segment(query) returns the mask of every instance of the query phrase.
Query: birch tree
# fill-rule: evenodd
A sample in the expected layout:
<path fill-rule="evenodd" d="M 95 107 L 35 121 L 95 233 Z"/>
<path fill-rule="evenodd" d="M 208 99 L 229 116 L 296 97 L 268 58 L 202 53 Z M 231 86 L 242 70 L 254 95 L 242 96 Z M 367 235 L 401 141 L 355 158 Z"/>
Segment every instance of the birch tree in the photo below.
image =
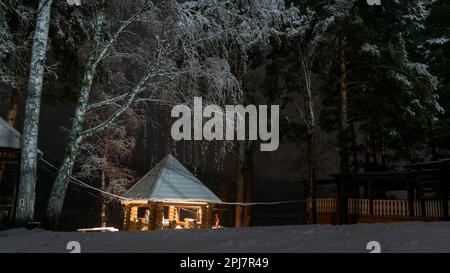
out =
<path fill-rule="evenodd" d="M 31 8 L 20 5 L 16 1 L 8 0 L 0 0 L 0 83 L 12 89 L 9 100 L 7 105 L 1 103 L 2 106 L 6 106 L 7 111 L 5 121 L 11 125 L 15 126 L 17 116 L 23 95 L 23 89 L 29 63 L 29 51 L 26 45 L 28 41 L 28 37 L 31 27 L 30 18 L 32 14 Z M 0 164 L 0 182 L 1 182 L 6 166 L 5 164 Z M 11 24 L 11 17 L 19 22 L 15 25 Z M 0 94 L 3 96 L 6 94 Z"/>
<path fill-rule="evenodd" d="M 234 88 L 223 88 L 234 85 L 234 77 L 227 75 L 228 67 L 224 62 L 213 56 L 205 56 L 199 58 L 201 52 L 206 52 L 205 48 L 211 49 L 210 40 L 214 39 L 216 34 L 226 32 L 219 30 L 207 20 L 201 21 L 208 17 L 199 15 L 199 11 L 189 9 L 189 3 L 180 4 L 174 1 L 155 5 L 151 2 L 145 3 L 136 3 L 137 7 L 129 18 L 121 22 L 107 40 L 103 42 L 105 23 L 105 13 L 102 9 L 96 17 L 94 24 L 94 33 L 72 125 L 65 157 L 60 168 L 53 187 L 46 213 L 46 227 L 55 228 L 60 216 L 67 187 L 81 143 L 85 139 L 94 135 L 109 127 L 125 112 L 140 103 L 161 103 L 172 104 L 189 101 L 196 93 L 195 89 L 190 89 L 191 93 L 186 93 L 183 87 L 173 85 L 178 81 L 183 80 L 205 78 L 220 86 L 217 97 L 227 97 L 219 93 L 226 91 L 228 96 L 233 97 Z M 91 100 L 92 90 L 98 65 L 107 59 L 131 58 L 133 66 L 132 73 L 120 74 L 125 75 L 124 82 L 118 90 L 108 93 L 102 101 Z M 90 111 L 94 111 L 110 105 L 116 108 L 108 117 L 91 127 L 86 128 L 85 123 L 86 114 Z M 138 32 L 129 31 L 133 22 L 136 27 L 145 25 L 147 39 L 140 37 Z M 127 52 L 117 52 L 115 47 L 118 43 L 123 45 Z M 132 47 L 127 39 L 133 40 L 138 47 Z M 127 38 L 120 42 L 120 36 L 126 34 Z M 127 7 L 133 7 L 133 2 L 127 2 Z M 139 26 L 137 22 L 144 23 Z"/>
<path fill-rule="evenodd" d="M 55 228 L 60 216 L 64 200 L 65 193 L 67 188 L 78 151 L 83 138 L 91 135 L 94 130 L 93 128 L 88 132 L 82 132 L 86 114 L 89 106 L 89 98 L 98 64 L 105 56 L 123 30 L 130 24 L 142 15 L 142 12 L 146 12 L 147 7 L 140 12 L 131 17 L 122 24 L 107 42 L 104 42 L 104 27 L 105 13 L 104 6 L 101 6 L 93 22 L 94 28 L 91 47 L 81 84 L 80 92 L 76 108 L 65 156 L 52 189 L 46 213 L 46 226 Z M 145 84 L 148 79 L 146 78 L 129 94 L 125 94 L 124 99 L 127 96 L 134 97 Z M 98 130 L 106 128 L 115 117 L 98 126 Z M 121 110 L 128 106 L 124 106 L 115 113 L 115 116 L 119 116 Z M 132 98 L 127 101 L 132 101 Z"/>
<path fill-rule="evenodd" d="M 25 118 L 22 140 L 20 179 L 15 216 L 15 226 L 22 226 L 33 220 L 34 212 L 37 156 L 37 146 L 39 123 L 40 103 L 44 72 L 44 65 L 47 48 L 51 6 L 53 0 L 40 0 L 38 6 L 36 24 L 34 36 L 27 92 L 27 97 L 25 107 Z"/>
<path fill-rule="evenodd" d="M 6 121 L 14 127 L 18 116 L 22 107 L 30 68 L 30 62 L 33 40 L 33 32 L 36 22 L 35 18 L 38 11 L 37 7 L 38 1 L 8 0 L 0 0 L 0 83 L 7 88 L 5 93 L 0 95 L 7 97 L 9 92 L 9 100 L 2 104 L 6 109 Z M 67 46 L 72 41 L 80 41 L 79 37 L 80 31 L 74 31 L 65 27 L 71 23 L 76 22 L 82 24 L 84 19 L 77 16 L 77 10 L 71 11 L 70 16 L 67 15 L 68 11 L 68 7 L 66 3 L 62 1 L 53 2 L 49 29 L 54 29 L 53 36 L 47 37 L 52 45 L 49 49 L 53 59 L 57 59 L 59 65 L 51 65 L 45 61 L 44 70 L 45 83 L 43 85 L 42 97 L 43 103 L 51 97 L 52 101 L 56 101 L 63 96 L 60 88 L 58 88 L 57 93 L 49 94 L 52 90 L 52 86 L 59 86 L 66 82 L 68 87 L 72 83 L 65 80 L 72 77 L 73 73 L 66 70 L 63 64 L 66 62 L 71 62 L 71 71 L 75 70 L 72 60 L 65 60 L 55 52 L 64 52 L 62 55 L 66 54 L 75 48 L 73 45 Z M 3 167 L 0 166 L 0 181 L 2 171 Z M 64 36 L 64 42 L 62 42 L 62 36 Z M 53 95 L 58 93 L 58 97 Z"/>
<path fill-rule="evenodd" d="M 136 140 L 139 128 L 144 124 L 134 111 L 126 111 L 115 123 L 104 130 L 100 133 L 84 140 L 81 145 L 80 150 L 80 154 L 77 159 L 78 167 L 75 174 L 77 178 L 95 184 L 100 185 L 100 191 L 107 192 L 117 195 L 123 195 L 126 191 L 137 179 L 135 171 L 128 167 L 130 163 L 136 144 Z M 100 223 L 102 227 L 106 227 L 108 222 L 108 206 L 116 204 L 117 200 L 101 192 L 99 196 L 100 210 Z M 89 113 L 87 116 L 86 124 L 94 124 L 103 119 L 103 116 L 108 116 L 113 109 L 103 109 L 103 111 L 98 113 Z"/>
<path fill-rule="evenodd" d="M 292 44 L 295 51 L 294 56 L 298 58 L 299 70 L 296 77 L 299 81 L 301 90 L 297 90 L 301 97 L 299 102 L 293 101 L 302 121 L 306 127 L 307 159 L 308 168 L 306 192 L 305 219 L 305 223 L 313 225 L 316 221 L 315 195 L 316 187 L 315 183 L 316 163 L 316 137 L 318 109 L 316 104 L 318 99 L 318 87 L 320 80 L 313 78 L 322 76 L 314 72 L 314 68 L 318 57 L 322 55 L 321 47 L 326 39 L 327 32 L 331 22 L 326 16 L 322 16 L 311 7 L 307 5 L 300 7 L 300 15 L 298 19 L 292 22 L 286 33 L 288 41 L 287 42 Z M 321 68 L 328 64 L 322 63 Z"/>

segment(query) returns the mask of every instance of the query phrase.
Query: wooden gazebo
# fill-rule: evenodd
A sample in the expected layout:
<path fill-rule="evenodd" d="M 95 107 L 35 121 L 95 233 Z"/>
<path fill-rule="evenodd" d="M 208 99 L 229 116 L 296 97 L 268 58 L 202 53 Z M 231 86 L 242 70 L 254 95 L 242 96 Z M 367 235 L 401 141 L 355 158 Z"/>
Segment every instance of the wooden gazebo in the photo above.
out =
<path fill-rule="evenodd" d="M 167 229 L 208 228 L 212 226 L 213 211 L 213 205 L 222 201 L 175 158 L 169 154 L 123 195 L 128 199 L 121 202 L 124 208 L 124 216 L 123 229 L 127 231 L 145 231 Z"/>

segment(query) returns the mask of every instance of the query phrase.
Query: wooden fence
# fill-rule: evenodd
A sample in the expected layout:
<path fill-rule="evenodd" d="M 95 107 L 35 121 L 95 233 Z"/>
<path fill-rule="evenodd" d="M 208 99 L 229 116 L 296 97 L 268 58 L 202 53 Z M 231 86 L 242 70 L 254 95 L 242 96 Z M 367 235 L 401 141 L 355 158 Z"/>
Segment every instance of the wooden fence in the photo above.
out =
<path fill-rule="evenodd" d="M 349 215 L 364 215 L 387 216 L 395 216 L 404 217 L 410 216 L 408 200 L 382 200 L 374 199 L 372 203 L 372 215 L 370 212 L 370 199 L 348 199 L 348 211 Z M 443 200 L 429 200 L 421 201 L 415 200 L 413 204 L 414 212 L 414 216 L 423 217 L 444 217 Z M 338 213 L 338 200 L 335 198 L 318 198 L 316 202 L 317 213 Z M 450 208 L 450 199 L 447 204 Z M 422 209 L 422 202 L 423 202 L 424 209 Z"/>

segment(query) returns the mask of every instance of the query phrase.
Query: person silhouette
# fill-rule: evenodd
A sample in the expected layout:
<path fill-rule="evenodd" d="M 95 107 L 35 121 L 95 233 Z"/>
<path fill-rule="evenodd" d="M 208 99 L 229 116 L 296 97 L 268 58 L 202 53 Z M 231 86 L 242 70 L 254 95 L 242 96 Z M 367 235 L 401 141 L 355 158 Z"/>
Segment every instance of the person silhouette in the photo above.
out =
<path fill-rule="evenodd" d="M 214 224 L 213 228 L 217 228 L 221 227 L 220 224 L 220 217 L 218 213 L 216 213 L 215 216 L 215 226 Z"/>

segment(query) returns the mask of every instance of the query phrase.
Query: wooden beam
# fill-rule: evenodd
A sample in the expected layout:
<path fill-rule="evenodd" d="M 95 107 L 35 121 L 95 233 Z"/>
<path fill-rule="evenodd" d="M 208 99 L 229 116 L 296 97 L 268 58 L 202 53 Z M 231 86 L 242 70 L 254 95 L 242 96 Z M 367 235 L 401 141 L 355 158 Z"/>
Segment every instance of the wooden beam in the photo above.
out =
<path fill-rule="evenodd" d="M 373 215 L 374 214 L 373 201 L 373 184 L 371 180 L 369 180 L 368 189 L 369 205 L 369 215 Z"/>
<path fill-rule="evenodd" d="M 164 206 L 162 202 L 156 202 L 154 203 L 155 205 L 155 230 L 161 230 L 163 229 L 163 225 L 162 221 L 163 221 L 164 210 Z"/>
<path fill-rule="evenodd" d="M 156 221 L 155 217 L 156 213 L 156 208 L 154 202 L 150 201 L 148 201 L 148 207 L 150 210 L 150 217 L 148 225 L 148 231 L 155 230 Z"/>
<path fill-rule="evenodd" d="M 409 216 L 413 217 L 415 213 L 414 212 L 414 188 L 412 184 L 412 181 L 408 181 L 407 184 L 407 189 L 408 207 L 408 212 Z"/>
<path fill-rule="evenodd" d="M 212 226 L 213 221 L 214 223 L 213 219 L 214 215 L 213 217 L 213 204 L 209 203 L 207 206 L 207 215 L 208 219 L 207 228 L 211 228 Z"/>
<path fill-rule="evenodd" d="M 128 205 L 135 206 L 144 205 L 148 204 L 148 200 L 125 200 L 121 201 L 121 204 L 125 206 L 130 206 Z"/>
<path fill-rule="evenodd" d="M 178 206 L 184 206 L 182 207 L 189 206 L 197 206 L 210 204 L 208 202 L 200 201 L 191 201 L 173 200 L 162 200 L 160 201 L 154 201 L 156 202 L 160 202 L 167 206 L 173 205 Z"/>
<path fill-rule="evenodd" d="M 129 227 L 130 216 L 131 210 L 131 206 L 126 206 L 124 207 L 123 220 L 123 230 L 128 231 Z"/>
<path fill-rule="evenodd" d="M 1 186 L 3 178 L 4 172 L 6 166 L 5 166 L 6 164 L 2 162 L 0 162 L 0 186 Z"/>
<path fill-rule="evenodd" d="M 447 182 L 449 178 L 448 170 L 444 169 L 441 169 L 439 173 L 439 180 L 440 192 L 442 203 L 443 212 L 443 216 L 445 219 L 449 219 L 449 206 L 448 202 L 449 198 L 449 187 Z"/>
<path fill-rule="evenodd" d="M 14 181 L 13 185 L 13 189 L 12 194 L 13 194 L 12 198 L 11 209 L 9 217 L 9 224 L 12 224 L 15 216 L 16 202 L 18 189 L 19 183 L 19 179 L 14 179 L 17 181 Z M 16 174 L 17 178 L 20 177 L 20 168 L 17 168 L 16 170 Z"/>

